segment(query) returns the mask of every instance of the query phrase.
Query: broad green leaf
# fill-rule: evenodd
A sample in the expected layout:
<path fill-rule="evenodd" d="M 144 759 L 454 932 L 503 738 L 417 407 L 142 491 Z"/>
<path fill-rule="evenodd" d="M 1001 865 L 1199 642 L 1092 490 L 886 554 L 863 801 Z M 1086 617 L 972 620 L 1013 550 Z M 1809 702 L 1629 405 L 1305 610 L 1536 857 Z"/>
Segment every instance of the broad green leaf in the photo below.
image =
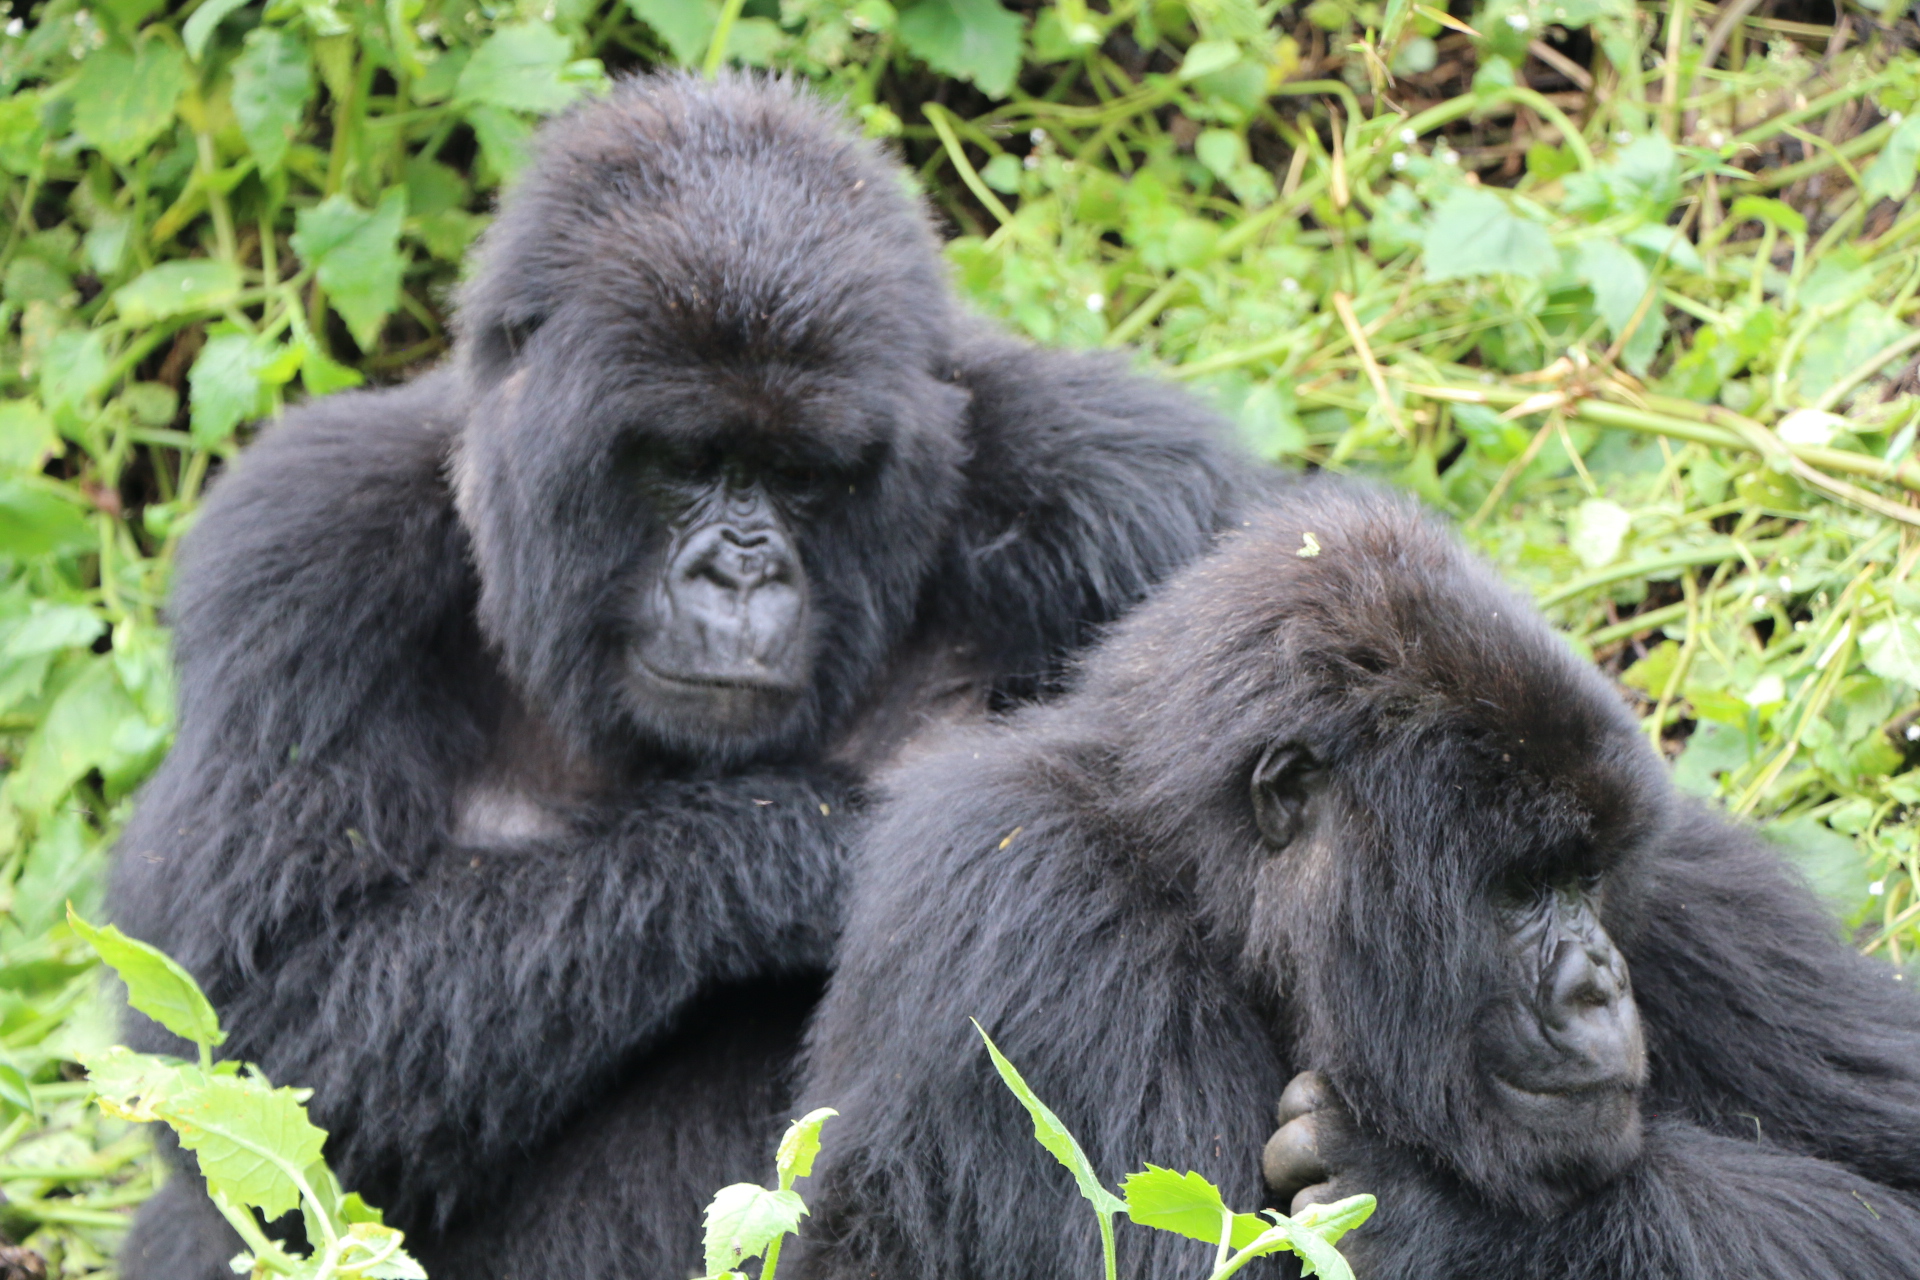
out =
<path fill-rule="evenodd" d="M 370 1280 L 429 1280 L 425 1269 L 400 1246 L 404 1235 L 398 1229 L 371 1222 L 352 1223 L 346 1232 L 347 1246 L 342 1256 L 341 1271 L 346 1277 L 363 1276 Z"/>
<path fill-rule="evenodd" d="M 1126 1213 L 1136 1223 L 1217 1245 L 1228 1210 L 1217 1188 L 1196 1172 L 1179 1173 L 1148 1164 L 1143 1171 L 1128 1175 L 1122 1185 Z M 1233 1214 L 1230 1245 L 1235 1249 L 1245 1248 L 1271 1225 L 1253 1214 Z"/>
<path fill-rule="evenodd" d="M 456 100 L 462 104 L 487 105 L 538 114 L 554 113 L 571 103 L 584 87 L 580 81 L 567 79 L 563 74 L 570 59 L 571 43 L 549 25 L 537 20 L 501 26 L 478 47 L 462 72 L 456 86 Z"/>
<path fill-rule="evenodd" d="M 830 1108 L 819 1108 L 794 1121 L 782 1139 L 776 1153 L 776 1169 L 782 1189 L 789 1188 L 795 1180 L 809 1176 L 821 1144 L 821 1131 L 826 1121 L 840 1113 Z"/>
<path fill-rule="evenodd" d="M 37 1109 L 31 1086 L 24 1072 L 10 1059 L 0 1058 L 0 1100 L 27 1115 L 36 1115 Z"/>
<path fill-rule="evenodd" d="M 737 1184 L 720 1189 L 707 1209 L 705 1220 L 705 1270 L 709 1276 L 736 1269 L 745 1261 L 760 1256 L 777 1237 L 798 1231 L 800 1220 L 808 1212 L 800 1196 L 790 1190 L 771 1190 L 751 1184 Z"/>
<path fill-rule="evenodd" d="M 112 925 L 94 926 L 69 909 L 67 918 L 71 927 L 100 954 L 102 960 L 116 971 L 127 988 L 127 1003 L 176 1035 L 202 1046 L 219 1046 L 226 1038 L 214 1009 L 186 970 L 161 950 L 127 936 Z"/>
<path fill-rule="evenodd" d="M 1331 1244 L 1336 1244 L 1346 1234 L 1362 1225 L 1370 1218 L 1377 1208 L 1376 1198 L 1369 1194 L 1358 1194 L 1331 1203 L 1311 1205 L 1293 1218 L 1294 1227 L 1310 1232 Z"/>
<path fill-rule="evenodd" d="M 1568 518 L 1568 544 L 1589 571 L 1600 568 L 1615 561 L 1632 521 L 1632 514 L 1618 504 L 1606 499 L 1590 498 L 1583 501 Z"/>
<path fill-rule="evenodd" d="M 142 325 L 173 316 L 217 308 L 232 300 L 238 293 L 242 283 L 239 269 L 231 264 L 204 259 L 165 262 L 150 269 L 114 292 L 113 298 L 121 318 L 129 324 Z"/>
<path fill-rule="evenodd" d="M 1920 115 L 1912 115 L 1903 120 L 1883 145 L 1879 153 L 1862 174 L 1863 199 L 1869 203 L 1881 198 L 1904 200 L 1913 187 L 1916 175 L 1920 170 Z"/>
<path fill-rule="evenodd" d="M 1082 1195 L 1093 1205 L 1096 1213 L 1111 1214 L 1125 1211 L 1126 1205 L 1102 1184 L 1076 1140 L 1054 1113 L 1040 1101 L 1011 1062 L 1004 1057 L 982 1027 L 975 1021 L 975 1026 L 985 1044 L 998 1073 L 1032 1118 L 1036 1140 L 1073 1174 Z"/>
<path fill-rule="evenodd" d="M 1805 816 L 1788 821 L 1772 823 L 1762 828 L 1762 834 L 1780 848 L 1788 862 L 1795 866 L 1822 900 L 1843 919 L 1853 916 L 1869 899 L 1872 873 L 1861 846 L 1814 818 Z"/>
<path fill-rule="evenodd" d="M 155 1108 L 163 1105 L 183 1090 L 204 1083 L 206 1076 L 199 1068 L 158 1056 L 143 1054 L 117 1044 L 97 1050 L 83 1051 L 77 1057 L 88 1073 L 87 1083 L 107 1113 L 138 1124 L 160 1120 Z"/>
<path fill-rule="evenodd" d="M 936 71 L 970 81 L 991 97 L 1005 97 L 1013 87 L 1022 55 L 1022 20 L 993 0 L 918 0 L 900 11 L 896 30 L 909 51 Z"/>
<path fill-rule="evenodd" d="M 196 61 L 201 60 L 206 46 L 220 22 L 233 12 L 245 6 L 250 0 L 205 0 L 182 25 L 181 36 L 190 56 Z"/>
<path fill-rule="evenodd" d="M 1728 212 L 1731 221 L 1754 219 L 1794 236 L 1804 236 L 1808 230 L 1805 217 L 1791 206 L 1775 198 L 1746 195 L 1736 199 Z"/>
<path fill-rule="evenodd" d="M 28 478 L 14 479 L 0 476 L 0 547 L 5 549 L 0 555 L 39 558 L 99 547 L 99 537 L 82 507 L 60 494 L 65 492 L 51 482 L 37 482 Z"/>
<path fill-rule="evenodd" d="M 39 376 L 43 403 L 59 417 L 60 410 L 74 408 L 89 400 L 98 392 L 110 369 L 104 334 L 96 329 L 82 333 L 69 330 L 58 333 L 48 342 L 42 358 Z"/>
<path fill-rule="evenodd" d="M 10 913 L 21 930 L 35 937 L 53 926 L 62 916 L 75 896 L 91 902 L 90 886 L 101 869 L 94 836 L 73 805 L 63 805 L 49 817 L 43 817 L 14 884 Z"/>
<path fill-rule="evenodd" d="M 702 62 L 717 22 L 718 5 L 707 0 L 627 0 L 628 7 L 634 15 L 649 26 L 666 43 L 676 62 L 683 66 L 697 66 Z"/>
<path fill-rule="evenodd" d="M 199 1086 L 185 1090 L 157 1110 L 174 1129 L 182 1146 L 195 1152 L 208 1189 L 260 1210 L 269 1221 L 300 1206 L 301 1198 L 294 1176 L 321 1159 L 326 1133 L 311 1123 L 295 1089 L 268 1087 L 256 1078 L 209 1074 Z"/>
<path fill-rule="evenodd" d="M 1816 326 L 1800 347 L 1800 358 L 1793 368 L 1801 400 L 1817 400 L 1825 391 L 1875 353 L 1910 333 L 1908 326 L 1876 301 L 1862 300 L 1833 321 Z"/>
<path fill-rule="evenodd" d="M 124 164 L 130 162 L 173 122 L 176 101 L 192 80 L 182 52 L 160 39 L 146 39 L 134 53 L 112 46 L 92 52 L 83 62 L 71 96 L 74 126 L 83 138 L 111 160 Z"/>
<path fill-rule="evenodd" d="M 1423 241 L 1427 274 L 1430 280 L 1506 274 L 1542 277 L 1558 269 L 1559 259 L 1546 228 L 1514 212 L 1500 197 L 1479 188 L 1460 188 L 1435 207 Z"/>
<path fill-rule="evenodd" d="M 1241 48 L 1232 40 L 1201 40 L 1192 45 L 1184 55 L 1178 74 L 1181 80 L 1191 80 L 1223 70 L 1241 59 Z"/>
<path fill-rule="evenodd" d="M 297 228 L 291 241 L 296 252 L 316 267 L 319 280 L 363 351 L 374 349 L 387 316 L 397 307 L 405 260 L 397 245 L 406 210 L 405 187 L 389 187 L 375 211 L 362 210 L 340 194 L 296 215 Z"/>
<path fill-rule="evenodd" d="M 261 416 L 272 407 L 262 373 L 273 360 L 272 352 L 262 349 L 256 339 L 245 334 L 227 333 L 209 338 L 189 372 L 192 437 L 201 447 L 213 447 L 226 441 L 240 423 Z"/>
<path fill-rule="evenodd" d="M 340 390 L 361 386 L 365 379 L 358 371 L 333 360 L 316 347 L 309 344 L 300 348 L 300 375 L 304 386 L 312 396 L 324 396 Z"/>
<path fill-rule="evenodd" d="M 1617 337 L 1633 319 L 1641 304 L 1651 280 L 1648 270 L 1637 255 L 1616 241 L 1602 239 L 1584 241 L 1579 246 L 1579 274 L 1594 294 L 1596 305 L 1607 326 L 1609 337 Z M 1658 310 L 1654 306 L 1648 313 L 1649 320 Z"/>
<path fill-rule="evenodd" d="M 9 657 L 21 657 L 90 645 L 105 632 L 107 623 L 93 610 L 78 605 L 55 605 L 37 601 L 31 612 L 15 626 L 0 651 Z"/>
<path fill-rule="evenodd" d="M 1240 133 L 1224 129 L 1209 129 L 1201 132 L 1194 143 L 1194 154 L 1209 171 L 1223 181 L 1227 180 L 1247 158 L 1247 144 Z"/>
<path fill-rule="evenodd" d="M 301 123 L 314 88 L 313 65 L 305 43 L 293 33 L 279 28 L 262 27 L 248 34 L 244 49 L 232 65 L 233 83 L 230 100 L 242 134 L 262 174 L 270 176 L 280 171 L 290 144 Z"/>
<path fill-rule="evenodd" d="M 1920 623 L 1911 617 L 1899 616 L 1881 620 L 1868 628 L 1861 637 L 1860 648 L 1864 664 L 1874 674 L 1920 688 Z"/>
<path fill-rule="evenodd" d="M 482 105 L 469 108 L 465 115 L 476 136 L 484 164 L 496 180 L 505 181 L 514 177 L 530 158 L 532 130 L 525 120 L 512 112 L 493 106 Z"/>
<path fill-rule="evenodd" d="M 0 469 L 15 469 L 38 472 L 48 458 L 61 447 L 50 419 L 35 401 L 28 399 L 0 401 Z"/>
<path fill-rule="evenodd" d="M 39 92 L 15 88 L 8 97 L 0 98 L 0 167 L 23 176 L 31 173 L 37 165 L 46 136 L 42 120 L 44 100 Z"/>

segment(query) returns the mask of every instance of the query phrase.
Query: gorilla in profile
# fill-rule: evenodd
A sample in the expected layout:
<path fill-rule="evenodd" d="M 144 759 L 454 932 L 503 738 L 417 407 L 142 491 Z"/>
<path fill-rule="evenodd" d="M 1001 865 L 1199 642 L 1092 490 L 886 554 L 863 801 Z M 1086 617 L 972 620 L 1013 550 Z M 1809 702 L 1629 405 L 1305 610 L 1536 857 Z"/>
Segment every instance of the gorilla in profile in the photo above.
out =
<path fill-rule="evenodd" d="M 1210 543 L 1246 474 L 1206 413 L 1109 358 L 1036 351 L 958 313 L 926 212 L 892 164 L 821 103 L 783 82 L 633 79 L 557 122 L 481 246 L 459 300 L 455 359 L 409 385 L 308 404 L 265 434 L 213 493 L 182 551 L 173 604 L 182 706 L 177 743 L 122 840 L 109 907 L 123 927 L 181 959 L 233 1029 L 226 1051 L 308 1088 L 341 1180 L 384 1208 L 436 1279 L 689 1275 L 699 1269 L 700 1209 L 719 1185 L 761 1176 L 785 1110 L 788 1070 L 838 930 L 847 831 L 866 770 L 927 718 L 1046 693 L 1073 646 Z M 238 1241 L 184 1172 L 144 1209 L 120 1260 L 127 1280 L 223 1278 Z M 164 1048 L 164 1034 L 135 1018 L 134 1041 Z"/>
<path fill-rule="evenodd" d="M 808 1192 L 807 1280 L 1019 1280 L 1084 1273 L 1098 1258 L 1092 1219 L 992 1070 L 967 1019 L 976 1017 L 1080 1140 L 1109 1183 L 1144 1163 L 1199 1170 L 1246 1210 L 1262 1202 L 1266 1179 L 1283 1209 L 1367 1192 L 1380 1201 L 1373 1220 L 1341 1244 L 1362 1277 L 1563 1280 L 1920 1276 L 1920 1006 L 1889 969 L 1863 959 L 1753 833 L 1680 796 L 1610 685 L 1523 602 L 1407 503 L 1310 482 L 1127 617 L 1089 660 L 1075 692 L 1002 725 L 961 731 L 889 777 L 872 832 L 863 839 L 843 950 L 809 1036 L 805 1105 L 841 1111 Z M 1168 1280 L 1206 1273 L 1212 1248 L 1160 1232 L 1121 1232 L 1122 1274 Z"/>

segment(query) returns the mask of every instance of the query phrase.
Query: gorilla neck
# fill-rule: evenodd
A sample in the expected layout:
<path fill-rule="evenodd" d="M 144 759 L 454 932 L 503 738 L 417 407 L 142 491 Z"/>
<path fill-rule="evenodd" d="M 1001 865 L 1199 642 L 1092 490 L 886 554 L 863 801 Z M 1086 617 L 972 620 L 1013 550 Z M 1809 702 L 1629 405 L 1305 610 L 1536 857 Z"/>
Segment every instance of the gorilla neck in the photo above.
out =
<path fill-rule="evenodd" d="M 479 848 L 507 847 L 563 834 L 565 812 L 610 790 L 614 780 L 605 769 L 569 750 L 559 734 L 501 681 L 488 736 L 492 748 L 477 768 L 455 785 L 451 830 L 457 844 Z"/>

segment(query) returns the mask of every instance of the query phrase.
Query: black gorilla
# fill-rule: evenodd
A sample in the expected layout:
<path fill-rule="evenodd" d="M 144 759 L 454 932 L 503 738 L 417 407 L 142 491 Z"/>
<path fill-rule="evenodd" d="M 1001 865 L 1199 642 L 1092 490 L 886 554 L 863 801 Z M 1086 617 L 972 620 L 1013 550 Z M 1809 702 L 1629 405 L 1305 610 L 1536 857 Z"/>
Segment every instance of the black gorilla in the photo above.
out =
<path fill-rule="evenodd" d="M 226 1050 L 306 1087 L 343 1181 L 386 1209 L 437 1279 L 687 1275 L 699 1268 L 699 1210 L 717 1186 L 763 1175 L 785 1110 L 787 1072 L 838 926 L 846 830 L 864 769 L 929 715 L 1046 692 L 1070 647 L 1210 543 L 1246 474 L 1207 416 L 1176 391 L 1128 376 L 1114 359 L 1035 351 L 957 313 L 924 207 L 905 192 L 902 171 L 801 91 L 779 82 L 634 80 L 556 123 L 481 248 L 460 302 L 456 359 L 408 386 L 310 404 L 267 433 L 215 491 L 184 549 L 173 602 L 182 706 L 178 742 L 123 840 L 109 907 L 127 929 L 177 955 L 206 987 L 233 1034 Z M 237 1242 L 186 1176 L 146 1207 L 122 1256 L 129 1280 L 224 1277 Z"/>
<path fill-rule="evenodd" d="M 1265 1162 L 1286 1207 L 1371 1191 L 1380 1210 L 1345 1246 L 1364 1277 L 1909 1277 L 1920 1275 L 1920 1006 L 1885 967 L 1862 959 L 1756 837 L 1674 792 L 1620 698 L 1513 594 L 1406 504 L 1309 484 L 1119 624 L 1071 695 L 998 727 L 968 730 L 896 773 L 863 850 L 839 962 L 809 1038 L 805 1101 L 840 1108 L 814 1179 L 804 1276 L 852 1279 L 1064 1277 L 1098 1265 L 1093 1221 L 993 1072 L 967 1019 L 976 1016 L 1112 1181 L 1145 1162 L 1201 1171 L 1241 1210 L 1259 1205 L 1273 1098 L 1297 1071 Z M 1121 1231 L 1122 1271 L 1133 1278 L 1205 1275 L 1212 1247 L 1151 1231 Z"/>

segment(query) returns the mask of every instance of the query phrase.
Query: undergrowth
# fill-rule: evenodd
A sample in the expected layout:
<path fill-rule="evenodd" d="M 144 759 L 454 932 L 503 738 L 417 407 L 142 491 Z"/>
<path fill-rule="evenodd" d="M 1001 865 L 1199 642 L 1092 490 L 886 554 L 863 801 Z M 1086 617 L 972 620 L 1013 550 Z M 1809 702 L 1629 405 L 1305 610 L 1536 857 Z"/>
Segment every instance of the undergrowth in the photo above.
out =
<path fill-rule="evenodd" d="M 1632 695 L 1683 786 L 1768 825 L 1868 950 L 1904 967 L 1920 943 L 1920 774 L 1908 769 L 1920 745 L 1920 465 L 1911 458 L 1920 412 L 1920 214 L 1908 206 L 1920 152 L 1920 33 L 1899 0 L 1838 10 L 1807 0 L 1489 0 L 1442 10 L 1406 0 L 999 5 L 992 0 L 614 0 L 48 0 L 15 8 L 0 45 L 0 771 L 0 1227 L 71 1276 L 99 1271 L 154 1174 L 142 1135 L 87 1111 L 74 1060 L 112 1038 L 90 951 L 61 920 L 66 899 L 88 910 L 130 795 L 168 746 L 172 710 L 162 606 L 172 554 L 208 479 L 288 400 L 404 378 L 445 353 L 447 288 L 539 118 L 599 89 L 610 70 L 727 60 L 790 70 L 843 99 L 868 133 L 893 139 L 952 228 L 954 276 L 978 306 L 1048 344 L 1125 345 L 1218 402 L 1265 457 L 1390 478 L 1446 512 Z"/>

